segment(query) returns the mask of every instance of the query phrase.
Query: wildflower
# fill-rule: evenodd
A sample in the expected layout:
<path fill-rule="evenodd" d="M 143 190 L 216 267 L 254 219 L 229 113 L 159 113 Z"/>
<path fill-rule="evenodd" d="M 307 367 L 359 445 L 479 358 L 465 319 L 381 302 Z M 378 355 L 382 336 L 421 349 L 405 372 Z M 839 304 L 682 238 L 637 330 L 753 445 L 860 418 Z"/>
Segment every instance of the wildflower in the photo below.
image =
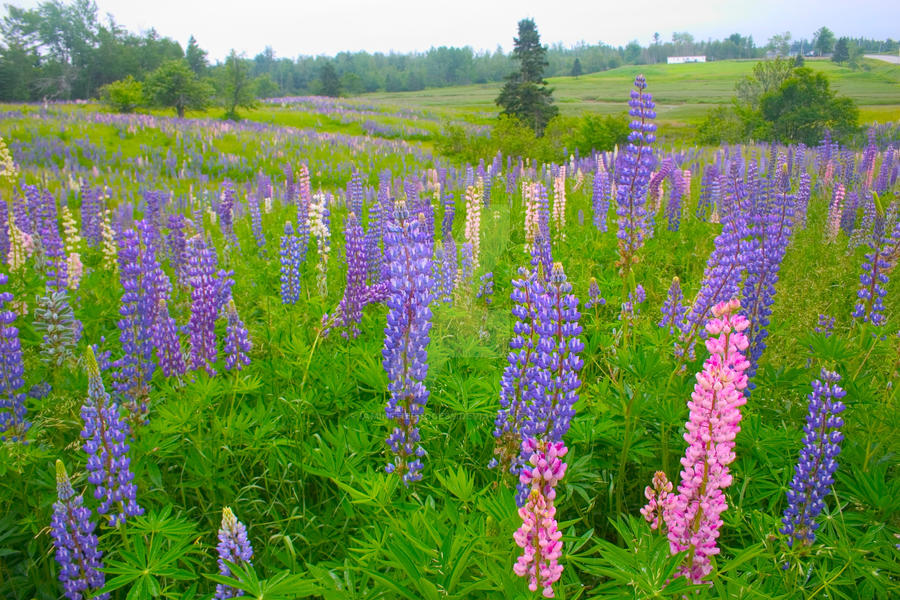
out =
<path fill-rule="evenodd" d="M 252 546 L 247 536 L 247 530 L 243 523 L 237 520 L 235 515 L 229 507 L 224 507 L 221 525 L 218 534 L 219 542 L 217 546 L 219 573 L 225 576 L 233 575 L 226 561 L 240 565 L 250 565 L 253 554 Z M 222 584 L 217 584 L 214 599 L 223 600 L 243 596 L 244 591 Z"/>

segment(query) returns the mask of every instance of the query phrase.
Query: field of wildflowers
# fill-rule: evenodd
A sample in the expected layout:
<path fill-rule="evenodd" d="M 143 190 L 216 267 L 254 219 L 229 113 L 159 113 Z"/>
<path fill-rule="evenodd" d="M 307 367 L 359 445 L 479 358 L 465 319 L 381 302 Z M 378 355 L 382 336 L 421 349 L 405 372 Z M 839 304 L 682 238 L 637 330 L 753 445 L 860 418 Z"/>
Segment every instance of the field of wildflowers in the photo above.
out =
<path fill-rule="evenodd" d="M 372 598 L 890 598 L 900 596 L 900 283 L 900 145 L 872 129 L 865 149 L 844 148 L 827 137 L 817 146 L 662 147 L 658 142 L 651 82 L 638 75 L 627 102 L 632 121 L 628 146 L 551 165 L 496 154 L 476 164 L 453 164 L 419 142 L 438 126 L 429 114 L 312 98 L 278 98 L 280 108 L 358 128 L 358 135 L 268 123 L 114 115 L 56 105 L 7 107 L 0 124 L 0 537 L 0 597 L 17 599 Z"/>

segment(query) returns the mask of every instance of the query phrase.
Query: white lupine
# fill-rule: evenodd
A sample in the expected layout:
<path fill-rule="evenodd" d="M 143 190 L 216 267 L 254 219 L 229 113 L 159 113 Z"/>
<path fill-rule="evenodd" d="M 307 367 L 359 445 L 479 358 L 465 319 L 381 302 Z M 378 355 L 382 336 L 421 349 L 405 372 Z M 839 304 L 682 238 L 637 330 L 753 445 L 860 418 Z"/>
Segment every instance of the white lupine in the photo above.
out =
<path fill-rule="evenodd" d="M 478 270 L 479 265 L 480 253 L 481 212 L 483 193 L 483 181 L 479 176 L 474 186 L 469 186 L 466 191 L 466 212 L 465 231 L 464 235 L 465 243 L 471 244 L 472 250 L 472 257 L 473 273 Z"/>

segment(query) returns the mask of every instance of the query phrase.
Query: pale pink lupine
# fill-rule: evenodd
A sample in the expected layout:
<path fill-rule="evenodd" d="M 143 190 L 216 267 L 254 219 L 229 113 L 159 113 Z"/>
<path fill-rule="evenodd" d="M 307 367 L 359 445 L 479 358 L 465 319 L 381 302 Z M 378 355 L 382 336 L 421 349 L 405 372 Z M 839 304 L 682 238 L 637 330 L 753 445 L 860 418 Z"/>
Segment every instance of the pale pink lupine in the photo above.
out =
<path fill-rule="evenodd" d="M 481 212 L 483 193 L 483 180 L 479 177 L 474 186 L 469 186 L 466 191 L 466 215 L 464 236 L 465 242 L 471 244 L 472 250 L 472 257 L 473 273 L 479 268 L 480 250 Z"/>
<path fill-rule="evenodd" d="M 68 286 L 71 290 L 77 290 L 80 284 L 81 279 L 83 275 L 83 265 L 78 252 L 67 255 L 67 264 Z"/>
<path fill-rule="evenodd" d="M 682 177 L 683 195 L 689 198 L 691 191 L 691 181 L 692 173 L 690 169 L 684 169 L 682 172 Z"/>
<path fill-rule="evenodd" d="M 672 482 L 668 481 L 666 474 L 662 471 L 657 471 L 652 480 L 651 485 L 646 486 L 644 494 L 649 502 L 639 511 L 650 524 L 651 530 L 657 530 L 662 525 L 664 525 L 664 511 L 673 498 L 671 494 L 673 487 Z"/>
<path fill-rule="evenodd" d="M 832 161 L 829 161 L 826 166 L 824 176 L 824 182 L 826 186 L 831 184 L 833 176 L 834 169 L 834 165 Z"/>
<path fill-rule="evenodd" d="M 714 306 L 714 316 L 705 327 L 709 335 L 705 345 L 710 354 L 697 378 L 692 398 L 688 403 L 690 414 L 684 437 L 688 444 L 685 456 L 681 461 L 683 468 L 677 493 L 663 511 L 672 553 L 687 551 L 686 563 L 680 571 L 694 583 L 700 583 L 711 571 L 710 557 L 720 552 L 716 542 L 722 522 L 720 514 L 728 508 L 723 491 L 733 482 L 727 466 L 734 460 L 734 440 L 740 429 L 740 407 L 747 402 L 743 392 L 747 385 L 746 369 L 750 366 L 743 354 L 749 344 L 744 332 L 749 326 L 749 321 L 738 313 L 740 302 L 735 299 Z"/>
<path fill-rule="evenodd" d="M 8 236 L 10 243 L 7 260 L 10 270 L 14 272 L 24 268 L 26 259 L 32 255 L 34 251 L 34 242 L 32 236 L 24 232 L 15 225 L 11 214 L 8 223 Z"/>
<path fill-rule="evenodd" d="M 552 213 L 552 217 L 559 238 L 564 240 L 566 238 L 565 231 L 566 188 L 565 190 L 566 172 L 566 166 L 560 166 L 558 175 L 554 180 L 554 191 Z"/>
<path fill-rule="evenodd" d="M 832 201 L 829 208 L 829 214 L 826 229 L 826 241 L 831 242 L 836 240 L 840 227 L 845 191 L 843 184 L 837 184 L 834 189 Z"/>
<path fill-rule="evenodd" d="M 522 186 L 522 195 L 525 208 L 525 224 L 524 224 L 526 243 L 526 252 L 529 251 L 534 242 L 538 226 L 538 210 L 534 185 L 531 181 L 523 180 L 521 184 Z"/>
<path fill-rule="evenodd" d="M 531 488 L 527 502 L 518 511 L 523 523 L 514 534 L 514 540 L 523 551 L 513 568 L 516 575 L 529 578 L 529 589 L 534 592 L 540 589 L 545 598 L 554 598 L 552 585 L 560 578 L 563 568 L 558 561 L 562 552 L 561 533 L 558 529 L 555 517 L 556 511 L 554 504 L 556 494 L 555 487 L 565 473 L 567 465 L 561 459 L 568 453 L 564 443 L 540 441 L 530 438 L 523 443 L 523 451 L 531 451 L 530 465 L 523 468 L 520 475 L 520 482 Z"/>

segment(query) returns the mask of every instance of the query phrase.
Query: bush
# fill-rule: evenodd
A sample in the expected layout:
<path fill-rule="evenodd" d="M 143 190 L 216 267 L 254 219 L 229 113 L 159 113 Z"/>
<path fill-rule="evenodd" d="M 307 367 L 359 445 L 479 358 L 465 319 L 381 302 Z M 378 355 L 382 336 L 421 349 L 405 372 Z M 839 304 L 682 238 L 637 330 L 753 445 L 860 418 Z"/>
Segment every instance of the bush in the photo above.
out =
<path fill-rule="evenodd" d="M 602 151 L 612 150 L 617 146 L 622 146 L 627 142 L 629 131 L 629 120 L 626 114 L 601 116 L 597 115 L 585 115 L 583 118 L 574 141 L 575 147 L 584 155 L 590 154 L 593 150 Z"/>
<path fill-rule="evenodd" d="M 130 74 L 124 79 L 108 84 L 100 88 L 99 92 L 101 101 L 108 106 L 117 112 L 124 113 L 130 113 L 140 106 L 144 104 L 144 92 L 142 83 L 134 79 Z"/>

